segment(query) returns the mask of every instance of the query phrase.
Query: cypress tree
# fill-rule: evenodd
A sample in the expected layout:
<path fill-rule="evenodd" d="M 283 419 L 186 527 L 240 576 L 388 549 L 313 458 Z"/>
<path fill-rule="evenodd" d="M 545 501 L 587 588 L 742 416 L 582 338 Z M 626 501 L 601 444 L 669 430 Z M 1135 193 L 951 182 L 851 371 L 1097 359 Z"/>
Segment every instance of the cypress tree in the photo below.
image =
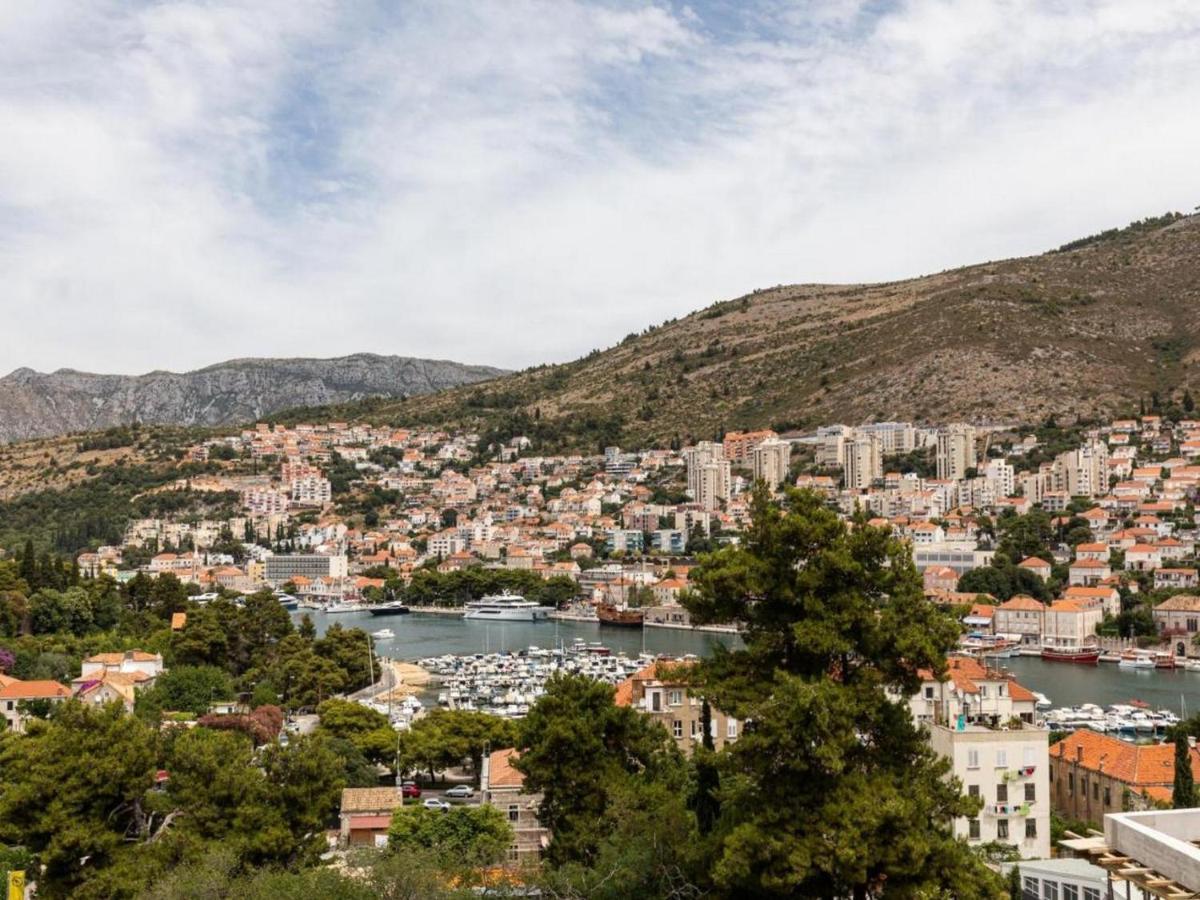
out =
<path fill-rule="evenodd" d="M 1191 765 L 1191 759 L 1190 748 L 1187 735 L 1181 731 L 1175 736 L 1175 767 L 1172 800 L 1173 809 L 1190 808 L 1197 806 L 1196 790 Z"/>

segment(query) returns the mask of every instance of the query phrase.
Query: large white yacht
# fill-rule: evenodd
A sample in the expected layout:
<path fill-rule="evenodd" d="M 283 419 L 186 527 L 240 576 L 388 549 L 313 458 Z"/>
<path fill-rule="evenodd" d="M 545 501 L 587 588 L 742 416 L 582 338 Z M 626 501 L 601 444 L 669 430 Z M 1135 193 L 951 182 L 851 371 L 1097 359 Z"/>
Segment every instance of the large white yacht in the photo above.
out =
<path fill-rule="evenodd" d="M 465 604 L 465 619 L 504 621 L 537 621 L 548 617 L 549 609 L 531 601 L 527 601 L 521 596 L 505 592 L 501 594 L 485 596 L 475 601 L 470 601 Z"/>

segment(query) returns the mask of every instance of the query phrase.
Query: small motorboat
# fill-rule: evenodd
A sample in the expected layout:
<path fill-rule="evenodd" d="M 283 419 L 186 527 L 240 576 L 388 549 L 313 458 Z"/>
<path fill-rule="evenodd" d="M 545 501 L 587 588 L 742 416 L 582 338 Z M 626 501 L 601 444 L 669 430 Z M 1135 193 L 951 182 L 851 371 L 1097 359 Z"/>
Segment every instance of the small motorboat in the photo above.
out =
<path fill-rule="evenodd" d="M 370 633 L 372 637 L 378 640 L 387 640 L 395 638 L 395 634 L 391 629 L 385 628 Z"/>

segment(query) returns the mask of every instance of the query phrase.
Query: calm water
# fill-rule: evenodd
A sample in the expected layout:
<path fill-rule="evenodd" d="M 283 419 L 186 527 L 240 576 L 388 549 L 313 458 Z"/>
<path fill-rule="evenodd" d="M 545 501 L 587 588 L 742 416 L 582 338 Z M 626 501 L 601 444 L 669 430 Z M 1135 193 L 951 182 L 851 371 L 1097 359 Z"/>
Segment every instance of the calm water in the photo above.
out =
<path fill-rule="evenodd" d="M 335 621 L 345 627 L 361 627 L 369 633 L 387 627 L 397 634 L 394 639 L 375 641 L 380 654 L 399 660 L 411 661 L 430 656 L 527 649 L 531 645 L 549 649 L 561 642 L 568 646 L 577 638 L 590 642 L 599 642 L 613 650 L 635 656 L 642 652 L 675 656 L 688 654 L 709 655 L 714 644 L 733 646 L 739 639 L 733 635 L 659 628 L 637 629 L 614 628 L 586 622 L 554 621 L 505 623 L 469 621 L 457 616 L 415 613 L 397 616 L 372 616 L 368 613 L 342 613 L 329 615 L 313 610 L 300 610 L 292 614 L 297 623 L 305 612 L 310 614 L 319 634 Z"/>
<path fill-rule="evenodd" d="M 532 645 L 551 649 L 560 641 L 569 646 L 576 637 L 633 655 L 643 652 L 676 656 L 688 654 L 709 655 L 714 644 L 735 646 L 736 636 L 659 628 L 625 629 L 580 622 L 505 623 L 466 621 L 462 617 L 415 613 L 399 616 L 374 617 L 365 612 L 327 615 L 315 610 L 300 610 L 292 615 L 298 623 L 302 614 L 309 613 L 320 634 L 333 622 L 371 632 L 387 627 L 397 634 L 394 639 L 376 641 L 377 652 L 396 659 L 411 661 L 430 656 L 524 649 Z M 1105 706 L 1139 699 L 1156 708 L 1167 708 L 1179 713 L 1183 704 L 1189 714 L 1200 713 L 1200 674 L 1181 670 L 1131 670 L 1107 662 L 1094 667 L 1046 662 L 1033 656 L 999 660 L 1026 688 L 1046 694 L 1055 706 L 1074 706 L 1088 702 Z"/>
<path fill-rule="evenodd" d="M 1114 663 L 1100 663 L 1098 667 L 1046 662 L 1034 656 L 999 660 L 1026 688 L 1046 694 L 1055 706 L 1075 706 L 1088 702 L 1104 706 L 1128 702 L 1132 699 L 1143 700 L 1156 709 L 1164 708 L 1179 713 L 1183 703 L 1189 715 L 1200 713 L 1200 673 L 1183 670 L 1141 670 L 1122 668 Z"/>

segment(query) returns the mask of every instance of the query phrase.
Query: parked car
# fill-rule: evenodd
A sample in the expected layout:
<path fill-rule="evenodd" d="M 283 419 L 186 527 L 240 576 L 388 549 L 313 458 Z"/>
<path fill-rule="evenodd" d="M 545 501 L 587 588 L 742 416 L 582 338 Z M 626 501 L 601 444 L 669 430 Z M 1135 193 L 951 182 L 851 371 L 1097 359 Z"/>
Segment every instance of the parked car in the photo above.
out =
<path fill-rule="evenodd" d="M 468 799 L 473 797 L 475 793 L 473 789 L 467 785 L 457 785 L 445 791 L 444 796 L 449 799 Z"/>
<path fill-rule="evenodd" d="M 403 798 L 419 798 L 422 794 L 421 788 L 416 784 L 412 782 L 404 782 L 401 787 L 401 793 Z"/>
<path fill-rule="evenodd" d="M 440 799 L 431 797 L 432 798 L 426 798 L 422 803 L 423 806 L 428 809 L 445 811 L 451 809 L 450 804 Z"/>

